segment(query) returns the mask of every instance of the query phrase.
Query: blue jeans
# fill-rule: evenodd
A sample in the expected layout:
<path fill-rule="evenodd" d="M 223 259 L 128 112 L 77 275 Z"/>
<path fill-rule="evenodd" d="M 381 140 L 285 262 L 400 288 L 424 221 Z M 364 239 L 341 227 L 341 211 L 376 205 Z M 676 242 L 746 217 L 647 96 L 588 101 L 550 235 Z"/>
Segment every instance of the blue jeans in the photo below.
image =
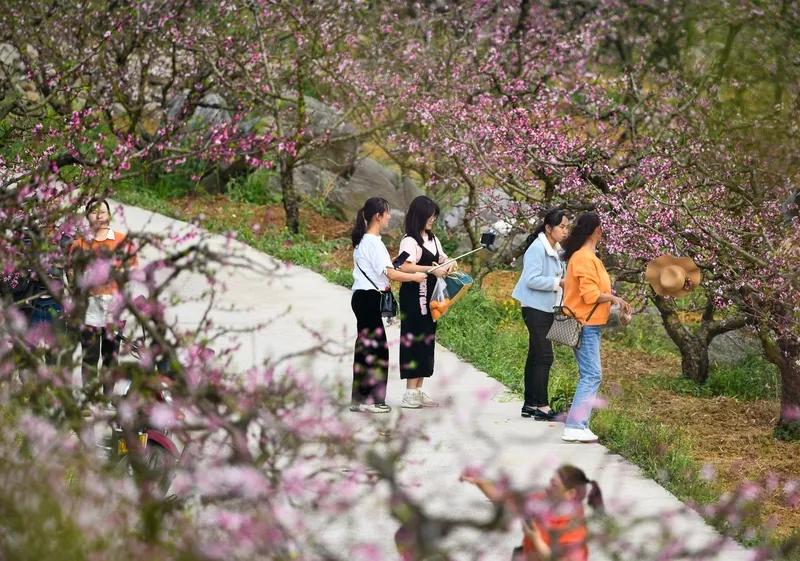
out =
<path fill-rule="evenodd" d="M 62 315 L 62 308 L 54 298 L 39 298 L 32 301 L 31 305 L 32 309 L 30 321 L 31 325 L 34 325 L 42 323 L 52 323 Z"/>
<path fill-rule="evenodd" d="M 588 428 L 590 418 L 602 377 L 600 350 L 601 330 L 600 326 L 584 326 L 581 339 L 580 345 L 574 352 L 579 371 L 579 377 L 574 398 L 565 423 L 566 427 L 583 429 Z"/>

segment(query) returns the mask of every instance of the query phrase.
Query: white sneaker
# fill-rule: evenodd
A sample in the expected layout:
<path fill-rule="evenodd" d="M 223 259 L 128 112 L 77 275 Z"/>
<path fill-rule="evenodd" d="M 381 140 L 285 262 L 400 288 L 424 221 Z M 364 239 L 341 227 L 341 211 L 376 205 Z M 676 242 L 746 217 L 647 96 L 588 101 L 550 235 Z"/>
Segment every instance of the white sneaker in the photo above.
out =
<path fill-rule="evenodd" d="M 440 404 L 429 396 L 422 390 L 418 390 L 420 403 L 424 407 L 438 407 Z"/>
<path fill-rule="evenodd" d="M 562 434 L 562 440 L 567 442 L 586 443 L 598 442 L 598 437 L 590 429 L 586 428 L 585 429 L 565 427 Z"/>
<path fill-rule="evenodd" d="M 404 394 L 400 405 L 404 408 L 410 408 L 414 409 L 421 408 L 423 405 L 420 395 L 420 390 L 406 390 Z"/>
<path fill-rule="evenodd" d="M 349 410 L 353 412 L 385 413 L 391 412 L 391 407 L 385 404 L 363 404 L 351 404 Z"/>

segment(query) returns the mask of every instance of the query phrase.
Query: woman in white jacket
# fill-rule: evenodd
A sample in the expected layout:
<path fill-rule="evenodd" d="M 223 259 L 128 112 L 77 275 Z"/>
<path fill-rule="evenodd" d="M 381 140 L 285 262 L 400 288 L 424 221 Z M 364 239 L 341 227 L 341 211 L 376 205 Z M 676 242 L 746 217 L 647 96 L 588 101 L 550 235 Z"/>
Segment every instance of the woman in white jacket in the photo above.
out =
<path fill-rule="evenodd" d="M 551 209 L 546 214 L 542 223 L 528 238 L 529 244 L 524 256 L 523 271 L 512 295 L 522 306 L 522 312 L 529 334 L 529 346 L 524 378 L 525 392 L 521 415 L 539 420 L 552 420 L 555 414 L 550 407 L 548 393 L 549 374 L 553 361 L 552 344 L 546 336 L 554 320 L 554 308 L 559 302 L 563 284 L 564 265 L 559 254 L 560 244 L 569 234 L 569 219 L 562 209 Z"/>

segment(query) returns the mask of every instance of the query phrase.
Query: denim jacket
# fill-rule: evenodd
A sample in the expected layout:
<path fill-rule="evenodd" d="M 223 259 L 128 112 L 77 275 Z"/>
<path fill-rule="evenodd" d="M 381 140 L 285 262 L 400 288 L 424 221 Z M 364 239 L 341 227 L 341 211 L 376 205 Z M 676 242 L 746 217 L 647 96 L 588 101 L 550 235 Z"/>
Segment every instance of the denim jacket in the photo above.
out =
<path fill-rule="evenodd" d="M 512 293 L 512 297 L 520 302 L 522 306 L 531 308 L 546 312 L 553 313 L 554 306 L 558 305 L 561 297 L 561 291 L 559 283 L 564 271 L 564 265 L 558 252 L 560 247 L 557 243 L 555 249 L 551 246 L 544 233 L 540 233 L 524 254 L 523 269 L 521 276 Z"/>

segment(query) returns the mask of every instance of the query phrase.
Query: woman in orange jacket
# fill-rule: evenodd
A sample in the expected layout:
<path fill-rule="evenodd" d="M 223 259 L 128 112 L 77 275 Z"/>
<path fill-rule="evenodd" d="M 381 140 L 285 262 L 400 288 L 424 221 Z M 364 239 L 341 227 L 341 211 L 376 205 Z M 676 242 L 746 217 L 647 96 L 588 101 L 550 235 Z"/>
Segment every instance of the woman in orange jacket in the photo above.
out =
<path fill-rule="evenodd" d="M 580 344 L 574 351 L 579 371 L 579 378 L 572 404 L 565 423 L 562 440 L 569 442 L 595 442 L 599 439 L 589 428 L 589 422 L 602 377 L 600 350 L 601 327 L 607 323 L 612 302 L 619 305 L 623 314 L 630 314 L 632 308 L 625 300 L 613 294 L 610 278 L 602 262 L 595 254 L 603 233 L 600 217 L 592 211 L 579 217 L 564 245 L 564 257 L 567 262 L 563 305 L 574 313 L 576 319 L 583 324 Z"/>

